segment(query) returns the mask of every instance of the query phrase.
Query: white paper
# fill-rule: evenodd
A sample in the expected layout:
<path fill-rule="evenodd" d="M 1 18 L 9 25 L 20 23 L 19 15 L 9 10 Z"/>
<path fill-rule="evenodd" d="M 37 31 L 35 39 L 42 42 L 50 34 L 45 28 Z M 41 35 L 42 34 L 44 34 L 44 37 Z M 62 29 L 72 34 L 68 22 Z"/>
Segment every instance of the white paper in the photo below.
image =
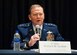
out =
<path fill-rule="evenodd" d="M 39 41 L 39 52 L 42 53 L 71 53 L 71 49 L 70 42 L 68 41 Z"/>

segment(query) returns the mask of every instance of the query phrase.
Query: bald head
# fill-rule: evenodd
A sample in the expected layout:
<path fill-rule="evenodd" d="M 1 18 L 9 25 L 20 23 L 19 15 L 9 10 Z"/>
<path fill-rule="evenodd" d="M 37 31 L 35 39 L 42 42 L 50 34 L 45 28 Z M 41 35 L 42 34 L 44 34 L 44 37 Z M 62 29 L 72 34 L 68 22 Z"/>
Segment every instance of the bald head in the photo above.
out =
<path fill-rule="evenodd" d="M 31 12 L 31 10 L 37 7 L 39 7 L 43 9 L 44 8 L 40 5 L 38 4 L 35 4 L 31 5 L 31 6 L 29 10 L 29 15 Z M 43 11 L 44 13 L 44 10 Z"/>

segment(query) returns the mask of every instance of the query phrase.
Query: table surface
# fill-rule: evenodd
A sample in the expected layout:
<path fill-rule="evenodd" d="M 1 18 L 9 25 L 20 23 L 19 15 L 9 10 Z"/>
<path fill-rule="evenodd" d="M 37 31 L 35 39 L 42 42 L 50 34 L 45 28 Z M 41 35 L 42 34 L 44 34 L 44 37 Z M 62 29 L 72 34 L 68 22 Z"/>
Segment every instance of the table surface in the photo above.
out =
<path fill-rule="evenodd" d="M 27 50 L 15 51 L 11 49 L 6 50 L 8 49 L 4 50 L 6 49 L 2 50 L 4 49 L 0 50 L 0 54 L 40 54 L 39 51 L 39 49 L 35 49 Z M 69 54 L 77 54 L 77 50 L 71 50 L 71 53 Z M 52 53 L 51 52 L 51 54 L 52 54 Z M 66 53 L 65 52 L 65 54 L 66 54 Z"/>

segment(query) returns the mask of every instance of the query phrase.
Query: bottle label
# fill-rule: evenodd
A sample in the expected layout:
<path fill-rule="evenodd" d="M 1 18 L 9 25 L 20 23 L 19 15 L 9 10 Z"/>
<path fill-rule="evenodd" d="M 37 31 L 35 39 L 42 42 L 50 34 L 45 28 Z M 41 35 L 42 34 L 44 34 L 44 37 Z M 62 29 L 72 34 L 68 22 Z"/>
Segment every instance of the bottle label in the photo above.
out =
<path fill-rule="evenodd" d="M 20 42 L 20 39 L 18 38 L 14 38 L 14 42 Z"/>

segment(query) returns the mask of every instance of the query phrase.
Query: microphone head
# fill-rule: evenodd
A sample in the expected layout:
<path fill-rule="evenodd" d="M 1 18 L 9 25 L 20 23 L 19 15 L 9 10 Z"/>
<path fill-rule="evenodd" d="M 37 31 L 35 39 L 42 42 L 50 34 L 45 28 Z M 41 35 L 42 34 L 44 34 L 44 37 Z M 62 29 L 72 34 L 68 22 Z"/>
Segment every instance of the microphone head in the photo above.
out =
<path fill-rule="evenodd" d="M 37 25 L 34 27 L 39 28 L 40 28 L 40 25 Z"/>

